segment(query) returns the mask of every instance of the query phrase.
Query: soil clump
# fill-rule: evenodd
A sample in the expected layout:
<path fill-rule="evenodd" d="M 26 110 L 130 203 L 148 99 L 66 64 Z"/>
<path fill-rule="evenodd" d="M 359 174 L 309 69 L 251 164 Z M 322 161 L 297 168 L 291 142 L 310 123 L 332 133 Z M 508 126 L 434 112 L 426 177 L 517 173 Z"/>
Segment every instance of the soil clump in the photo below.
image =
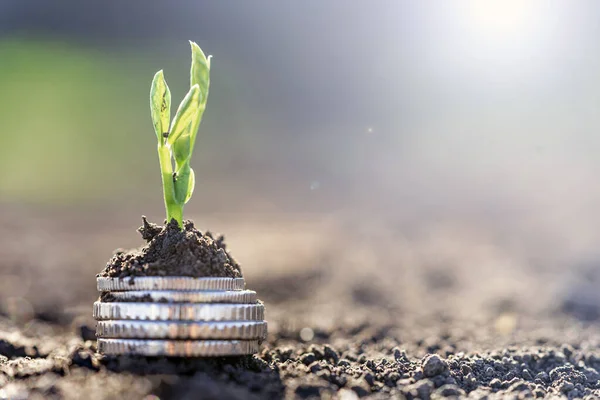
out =
<path fill-rule="evenodd" d="M 240 266 L 227 251 L 223 235 L 216 238 L 209 232 L 203 233 L 196 229 L 192 221 L 186 219 L 182 230 L 174 219 L 163 227 L 149 222 L 143 216 L 143 225 L 138 229 L 143 239 L 147 241 L 146 245 L 140 248 L 127 251 L 123 250 L 117 250 L 105 268 L 98 276 L 123 278 L 128 277 L 155 276 L 221 277 L 243 277 Z"/>

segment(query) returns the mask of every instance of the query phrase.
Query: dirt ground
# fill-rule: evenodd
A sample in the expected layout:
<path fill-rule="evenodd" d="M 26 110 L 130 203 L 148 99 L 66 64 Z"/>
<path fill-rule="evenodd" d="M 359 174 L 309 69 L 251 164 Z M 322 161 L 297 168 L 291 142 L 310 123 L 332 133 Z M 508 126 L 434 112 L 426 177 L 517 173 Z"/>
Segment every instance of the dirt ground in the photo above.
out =
<path fill-rule="evenodd" d="M 320 216 L 315 215 L 232 217 L 212 215 L 202 220 L 192 215 L 198 227 L 226 234 L 230 251 L 240 263 L 249 289 L 255 290 L 266 304 L 270 335 L 261 352 L 253 357 L 207 360 L 179 360 L 103 357 L 95 354 L 94 322 L 91 318 L 92 303 L 97 297 L 95 275 L 103 268 L 115 248 L 140 246 L 137 214 L 66 210 L 26 211 L 7 206 L 0 209 L 0 399 L 235 399 L 318 398 L 333 399 L 444 398 L 600 398 L 600 297 L 596 286 L 600 276 L 600 266 L 582 252 L 576 255 L 547 238 L 507 235 L 484 227 L 447 220 L 415 224 L 410 221 L 352 215 Z"/>

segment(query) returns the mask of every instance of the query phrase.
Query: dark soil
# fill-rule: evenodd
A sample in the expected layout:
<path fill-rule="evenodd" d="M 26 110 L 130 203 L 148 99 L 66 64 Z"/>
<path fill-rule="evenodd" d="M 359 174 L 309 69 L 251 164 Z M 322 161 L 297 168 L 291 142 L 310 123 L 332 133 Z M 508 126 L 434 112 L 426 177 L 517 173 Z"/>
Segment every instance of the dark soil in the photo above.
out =
<path fill-rule="evenodd" d="M 147 244 L 141 248 L 128 251 L 117 251 L 99 276 L 110 277 L 153 276 L 223 277 L 241 277 L 242 273 L 239 265 L 227 251 L 223 235 L 215 239 L 210 232 L 203 233 L 195 228 L 193 222 L 188 220 L 184 222 L 184 228 L 180 229 L 175 219 L 163 227 L 150 223 L 143 217 L 143 226 L 138 229 Z"/>
<path fill-rule="evenodd" d="M 418 344 L 404 344 L 389 331 L 362 326 L 351 329 L 340 329 L 325 333 L 325 338 L 310 344 L 292 340 L 273 339 L 258 356 L 211 359 L 181 359 L 101 356 L 95 353 L 94 342 L 75 337 L 59 340 L 47 337 L 36 339 L 26 338 L 18 334 L 0 340 L 0 394 L 12 399 L 41 398 L 52 399 L 77 398 L 85 392 L 90 399 L 139 398 L 151 393 L 162 399 L 195 399 L 201 394 L 203 399 L 333 398 L 353 399 L 361 397 L 423 399 L 450 397 L 491 398 L 517 398 L 563 396 L 572 398 L 600 396 L 600 354 L 569 345 L 555 346 L 550 345 L 466 353 L 454 349 L 463 345 L 454 338 Z M 405 349 L 416 345 L 422 353 L 438 348 L 437 353 L 418 357 L 410 355 Z M 42 340 L 46 342 L 44 351 L 40 348 Z M 336 345 L 320 343 L 333 341 Z"/>
<path fill-rule="evenodd" d="M 64 218 L 38 219 L 31 226 L 1 214 L 0 250 L 0 399 L 265 399 L 422 399 L 459 398 L 481 399 L 566 398 L 600 398 L 600 320 L 592 310 L 600 309 L 600 298 L 589 276 L 600 275 L 600 263 L 582 268 L 573 263 L 552 268 L 548 260 L 530 267 L 517 263 L 519 253 L 493 248 L 478 235 L 467 236 L 445 229 L 440 247 L 430 235 L 408 239 L 391 232 L 344 226 L 338 231 L 318 229 L 319 241 L 310 241 L 297 234 L 305 225 L 293 225 L 287 232 L 260 236 L 267 228 L 255 228 L 238 243 L 249 242 L 252 249 L 262 243 L 263 258 L 251 258 L 248 249 L 236 244 L 236 251 L 246 252 L 248 289 L 257 290 L 266 307 L 270 333 L 259 354 L 249 357 L 197 360 L 100 356 L 95 353 L 94 323 L 90 318 L 92 303 L 97 297 L 93 272 L 111 242 L 122 242 L 127 236 L 125 227 L 121 237 L 114 237 L 117 230 L 107 222 L 102 235 L 94 223 L 67 225 Z M 287 265 L 282 270 L 276 249 L 297 249 Z M 40 226 L 57 227 L 56 221 L 66 228 L 37 240 Z M 410 253 L 393 250 L 407 242 Z M 307 249 L 323 241 L 326 245 L 311 252 Z M 500 265 L 491 261 L 509 259 L 513 262 Z M 417 250 L 434 258 L 415 257 Z"/>

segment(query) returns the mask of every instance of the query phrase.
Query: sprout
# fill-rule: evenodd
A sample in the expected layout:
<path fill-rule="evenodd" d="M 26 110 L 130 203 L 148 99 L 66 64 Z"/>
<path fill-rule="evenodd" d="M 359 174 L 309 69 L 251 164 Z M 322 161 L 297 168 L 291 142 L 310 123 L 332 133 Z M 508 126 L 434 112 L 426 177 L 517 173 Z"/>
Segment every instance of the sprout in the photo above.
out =
<path fill-rule="evenodd" d="M 168 223 L 174 218 L 182 228 L 184 205 L 188 202 L 193 192 L 195 184 L 194 170 L 189 166 L 198 130 L 206 105 L 209 90 L 210 56 L 207 57 L 196 43 L 190 41 L 192 54 L 190 89 L 180 104 L 172 121 L 170 120 L 171 94 L 164 77 L 162 70 L 156 73 L 151 86 L 150 101 L 152 119 L 158 142 L 158 150 L 162 179 L 165 205 Z"/>

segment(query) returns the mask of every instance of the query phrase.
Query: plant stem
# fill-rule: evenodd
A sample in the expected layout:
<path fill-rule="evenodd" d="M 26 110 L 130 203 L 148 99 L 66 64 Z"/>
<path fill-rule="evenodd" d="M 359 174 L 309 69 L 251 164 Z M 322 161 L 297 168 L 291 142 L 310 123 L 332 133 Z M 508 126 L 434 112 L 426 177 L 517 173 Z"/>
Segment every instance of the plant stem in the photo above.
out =
<path fill-rule="evenodd" d="M 170 151 L 167 145 L 159 142 L 158 148 L 159 160 L 161 169 L 165 206 L 167 214 L 167 224 L 174 218 L 178 223 L 181 228 L 182 227 L 183 205 L 176 202 L 174 194 L 173 170 Z"/>

